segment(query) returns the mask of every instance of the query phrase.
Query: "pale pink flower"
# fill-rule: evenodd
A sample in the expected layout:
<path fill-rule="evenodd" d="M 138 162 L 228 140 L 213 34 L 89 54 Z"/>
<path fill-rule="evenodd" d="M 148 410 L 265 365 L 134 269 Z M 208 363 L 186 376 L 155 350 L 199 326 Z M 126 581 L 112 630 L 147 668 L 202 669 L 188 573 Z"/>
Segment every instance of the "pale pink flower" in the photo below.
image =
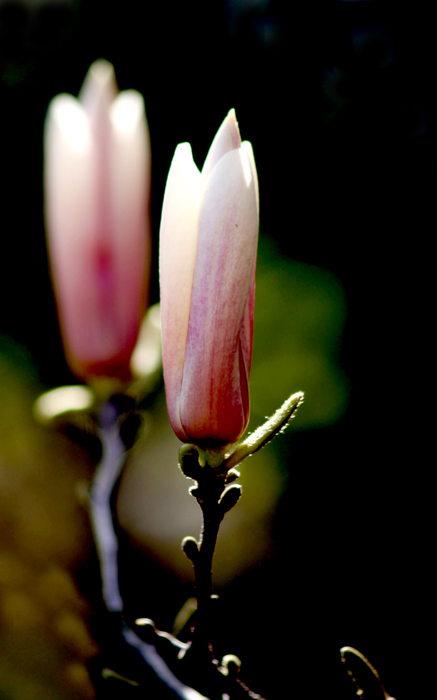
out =
<path fill-rule="evenodd" d="M 216 448 L 232 443 L 239 438 L 246 428 L 249 418 L 249 375 L 251 366 L 256 253 L 258 232 L 258 190 L 256 169 L 250 143 L 241 141 L 234 110 L 232 110 L 221 126 L 211 146 L 202 171 L 198 170 L 193 161 L 190 145 L 186 143 L 177 147 L 171 166 L 166 186 L 161 223 L 160 256 L 161 313 L 164 373 L 168 412 L 173 429 L 180 440 L 205 447 Z"/>
<path fill-rule="evenodd" d="M 136 341 L 148 291 L 150 255 L 150 146 L 143 99 L 138 92 L 131 90 L 118 93 L 112 64 L 99 59 L 90 68 L 78 99 L 66 94 L 58 95 L 49 106 L 45 131 L 45 206 L 47 237 L 53 281 L 66 357 L 73 372 L 83 379 L 98 375 L 128 379 L 130 358 Z"/>

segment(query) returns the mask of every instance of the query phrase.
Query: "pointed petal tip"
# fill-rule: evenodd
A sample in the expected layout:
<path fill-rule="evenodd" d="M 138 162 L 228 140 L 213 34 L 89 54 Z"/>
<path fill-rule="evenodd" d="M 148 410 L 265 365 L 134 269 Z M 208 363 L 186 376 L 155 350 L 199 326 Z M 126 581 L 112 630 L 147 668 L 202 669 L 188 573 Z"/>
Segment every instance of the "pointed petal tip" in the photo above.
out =
<path fill-rule="evenodd" d="M 230 130 L 233 146 L 235 148 L 241 147 L 241 139 L 240 132 L 235 110 L 233 107 L 229 112 L 224 122 Z"/>
<path fill-rule="evenodd" d="M 189 163 L 196 167 L 193 158 L 191 144 L 188 142 L 184 142 L 182 143 L 178 143 L 176 147 L 172 158 L 170 170 L 177 164 L 185 164 Z"/>
<path fill-rule="evenodd" d="M 213 140 L 202 169 L 202 178 L 204 183 L 220 159 L 228 152 L 232 150 L 238 150 L 241 146 L 241 139 L 234 109 L 231 109 L 223 121 Z"/>
<path fill-rule="evenodd" d="M 191 144 L 188 142 L 182 142 L 177 145 L 175 151 L 175 156 L 177 152 L 178 153 L 182 153 L 186 156 L 190 155 L 192 158 L 192 151 Z"/>
<path fill-rule="evenodd" d="M 103 85 L 107 84 L 108 82 L 115 81 L 115 75 L 114 66 L 110 62 L 105 59 L 98 59 L 92 63 L 88 71 L 86 76 L 85 81 L 89 80 L 95 82 L 96 84 Z"/>
<path fill-rule="evenodd" d="M 97 105 L 105 105 L 105 110 L 108 110 L 110 105 L 114 100 L 118 93 L 118 88 L 113 65 L 104 59 L 99 59 L 91 65 L 86 75 L 81 89 L 79 93 L 79 99 L 89 115 L 92 115 L 96 109 L 101 109 Z"/>
<path fill-rule="evenodd" d="M 228 113 L 227 118 L 226 116 L 225 122 L 233 135 L 233 139 L 234 147 L 237 148 L 241 147 L 242 143 L 238 121 L 236 115 L 235 109 L 233 107 Z"/>
<path fill-rule="evenodd" d="M 191 145 L 187 142 L 185 142 L 177 145 L 172 161 L 168 178 L 167 183 L 174 177 L 173 170 L 180 173 L 178 177 L 182 176 L 186 187 L 196 202 L 198 201 L 200 188 L 200 173 L 193 159 Z"/>

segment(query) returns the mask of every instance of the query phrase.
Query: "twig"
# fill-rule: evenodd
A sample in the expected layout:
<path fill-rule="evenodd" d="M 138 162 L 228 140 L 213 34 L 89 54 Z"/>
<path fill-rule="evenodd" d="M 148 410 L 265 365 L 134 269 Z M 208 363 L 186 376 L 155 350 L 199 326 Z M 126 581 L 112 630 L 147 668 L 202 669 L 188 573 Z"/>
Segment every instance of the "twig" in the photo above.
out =
<path fill-rule="evenodd" d="M 101 568 L 103 598 L 107 609 L 111 612 L 122 612 L 123 604 L 119 588 L 118 573 L 118 541 L 115 533 L 110 503 L 111 494 L 120 475 L 125 461 L 125 447 L 121 440 L 115 407 L 107 403 L 102 409 L 102 418 L 99 432 L 102 445 L 102 458 L 96 470 L 90 489 L 90 517 Z M 107 416 L 111 411 L 113 416 Z"/>
<path fill-rule="evenodd" d="M 102 407 L 100 417 L 100 437 L 102 444 L 102 458 L 98 466 L 90 488 L 90 516 L 101 569 L 103 599 L 109 612 L 122 613 L 124 607 L 119 587 L 118 572 L 118 541 L 115 531 L 110 501 L 116 482 L 121 474 L 125 459 L 125 447 L 120 436 L 120 425 L 118 412 L 114 405 L 107 403 Z M 163 683 L 181 700 L 209 700 L 179 681 L 169 668 L 154 646 L 141 640 L 131 628 L 123 621 L 121 630 L 124 640 L 131 649 L 135 650 Z"/>

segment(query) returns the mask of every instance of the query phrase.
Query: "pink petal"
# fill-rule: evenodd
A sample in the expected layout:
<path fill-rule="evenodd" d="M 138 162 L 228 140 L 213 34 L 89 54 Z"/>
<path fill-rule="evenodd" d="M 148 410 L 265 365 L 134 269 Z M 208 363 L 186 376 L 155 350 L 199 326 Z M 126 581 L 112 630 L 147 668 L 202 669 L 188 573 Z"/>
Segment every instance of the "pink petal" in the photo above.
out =
<path fill-rule="evenodd" d="M 91 230 L 80 252 L 81 259 L 77 263 L 77 271 L 83 282 L 83 288 L 75 294 L 77 313 L 81 321 L 81 333 L 83 348 L 79 357 L 83 365 L 82 374 L 104 374 L 113 359 L 119 357 L 116 362 L 122 365 L 127 363 L 129 354 L 119 324 L 116 310 L 121 281 L 117 277 L 114 223 L 112 193 L 113 195 L 112 178 L 113 168 L 112 127 L 110 116 L 111 106 L 118 93 L 113 67 L 109 62 L 101 60 L 93 63 L 88 72 L 79 95 L 79 100 L 87 116 L 93 148 L 93 162 L 91 166 L 93 177 L 93 217 Z"/>
<path fill-rule="evenodd" d="M 244 314 L 241 332 L 240 336 L 241 348 L 247 375 L 248 378 L 250 374 L 252 357 L 253 325 L 255 298 L 255 284 L 256 258 L 255 260 L 252 273 L 247 302 Z"/>
<path fill-rule="evenodd" d="M 105 60 L 101 59 L 93 63 L 88 71 L 79 94 L 79 100 L 88 116 L 94 132 L 94 121 L 98 122 L 102 114 L 109 114 L 110 108 L 118 93 L 114 70 L 112 64 Z"/>
<path fill-rule="evenodd" d="M 175 433 L 181 440 L 186 441 L 187 436 L 181 424 L 179 404 L 185 356 L 185 350 L 190 310 L 192 284 L 196 259 L 200 174 L 192 159 L 191 146 L 186 143 L 178 146 L 173 159 L 166 185 L 160 229 L 160 264 L 161 314 L 164 372 L 168 412 Z"/>
<path fill-rule="evenodd" d="M 228 151 L 219 161 L 205 184 L 199 214 L 199 240 L 191 301 L 190 320 L 187 340 L 181 398 L 181 417 L 182 425 L 190 439 L 198 443 L 204 441 L 227 444 L 236 440 L 245 429 L 248 418 L 248 366 L 242 346 L 246 346 L 247 340 L 242 341 L 240 336 L 245 315 L 250 313 L 252 307 L 247 308 L 256 254 L 258 227 L 256 192 L 249 159 L 244 149 Z"/>
<path fill-rule="evenodd" d="M 150 205 L 150 145 L 143 98 L 137 91 L 123 91 L 115 100 L 110 111 L 110 117 L 112 129 L 110 158 L 111 162 L 109 187 L 110 191 L 111 241 L 114 260 L 114 292 L 111 311 L 113 319 L 112 327 L 119 347 L 130 353 L 134 347 L 145 305 L 146 290 L 145 286 L 150 274 L 146 267 L 150 260 L 150 243 L 151 239 L 149 209 Z"/>
<path fill-rule="evenodd" d="M 80 311 L 82 307 L 88 308 L 85 290 L 92 283 L 81 264 L 84 246 L 93 234 L 94 218 L 95 178 L 92 142 L 87 119 L 83 109 L 75 99 L 68 95 L 59 95 L 50 104 L 45 127 L 45 212 L 52 271 L 65 347 L 72 365 L 76 364 L 73 358 L 82 357 L 87 351 L 88 338 L 84 336 Z"/>
<path fill-rule="evenodd" d="M 252 275 L 248 300 L 246 308 L 241 336 L 242 350 L 245 361 L 248 377 L 250 374 L 252 357 L 253 323 L 255 296 L 255 281 L 256 261 L 255 259 Z M 254 180 L 257 206 L 257 212 L 259 218 L 259 197 L 257 173 L 252 146 L 248 141 L 242 142 L 242 147 L 248 155 L 251 168 L 252 176 Z"/>
<path fill-rule="evenodd" d="M 90 130 L 95 152 L 96 183 L 97 191 L 95 204 L 96 212 L 95 237 L 101 238 L 103 244 L 111 237 L 112 218 L 110 200 L 111 193 L 110 174 L 112 170 L 111 155 L 112 125 L 110 119 L 111 106 L 118 93 L 113 66 L 105 60 L 98 60 L 92 64 L 86 76 L 81 90 L 79 94 L 79 100 L 87 114 Z"/>

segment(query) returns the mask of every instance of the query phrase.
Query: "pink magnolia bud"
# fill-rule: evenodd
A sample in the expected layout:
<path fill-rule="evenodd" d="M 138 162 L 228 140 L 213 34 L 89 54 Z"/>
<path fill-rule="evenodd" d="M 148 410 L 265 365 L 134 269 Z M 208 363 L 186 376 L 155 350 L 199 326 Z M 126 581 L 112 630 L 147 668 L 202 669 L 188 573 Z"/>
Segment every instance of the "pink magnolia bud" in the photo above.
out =
<path fill-rule="evenodd" d="M 161 223 L 160 244 L 161 319 L 162 327 L 163 360 L 168 412 L 173 429 L 180 440 L 209 448 L 216 448 L 235 442 L 246 429 L 249 418 L 249 376 L 251 364 L 256 254 L 258 230 L 258 195 L 257 176 L 251 145 L 241 140 L 233 109 L 223 123 L 212 143 L 201 174 L 193 161 L 190 145 L 186 143 L 177 147 L 171 166 L 166 186 Z"/>
<path fill-rule="evenodd" d="M 150 255 L 150 146 L 143 99 L 138 92 L 131 90 L 118 93 L 112 64 L 99 59 L 90 68 L 78 99 L 66 94 L 59 95 L 50 103 L 45 126 L 45 199 L 47 236 L 55 294 L 66 356 L 73 372 L 83 379 L 100 375 L 126 380 L 130 377 L 129 362 L 137 337 L 145 305 L 148 284 Z"/>

